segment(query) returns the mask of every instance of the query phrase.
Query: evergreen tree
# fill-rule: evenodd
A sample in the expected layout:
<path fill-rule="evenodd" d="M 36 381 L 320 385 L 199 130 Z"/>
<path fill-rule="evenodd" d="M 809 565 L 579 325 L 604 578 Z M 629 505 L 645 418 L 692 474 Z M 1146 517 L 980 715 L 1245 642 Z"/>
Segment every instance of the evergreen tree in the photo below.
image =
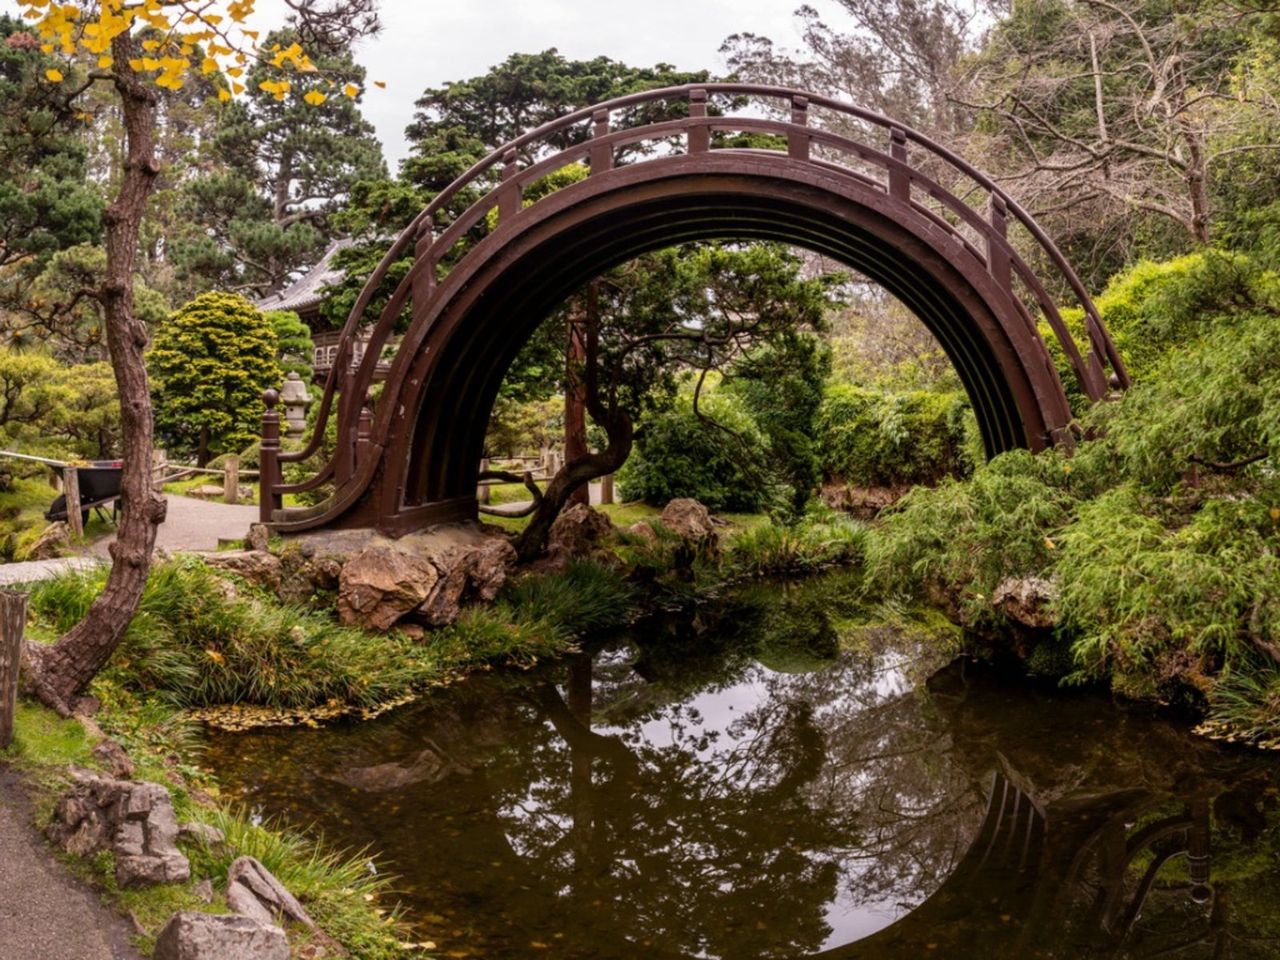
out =
<path fill-rule="evenodd" d="M 214 159 L 211 169 L 189 180 L 183 187 L 182 207 L 194 228 L 175 242 L 173 256 L 183 273 L 200 284 L 260 295 L 282 288 L 292 272 L 314 261 L 334 235 L 330 215 L 346 202 L 356 182 L 386 178 L 386 168 L 373 126 L 361 115 L 358 97 L 330 93 L 334 83 L 353 90 L 363 89 L 365 73 L 348 48 L 315 55 L 315 72 L 299 72 L 292 78 L 293 95 L 281 101 L 271 91 L 270 77 L 274 68 L 266 61 L 248 71 L 245 97 L 227 105 L 210 149 Z M 273 32 L 265 41 L 268 50 L 287 49 L 298 40 L 293 30 Z"/>
<path fill-rule="evenodd" d="M 206 292 L 176 311 L 157 331 L 153 347 L 148 356 L 148 369 L 154 381 L 153 394 L 157 427 L 176 447 L 195 439 L 197 460 L 203 466 L 213 455 L 243 449 L 259 436 L 263 410 L 262 391 L 279 385 L 283 376 L 277 356 L 278 340 L 271 321 L 241 296 Z"/>

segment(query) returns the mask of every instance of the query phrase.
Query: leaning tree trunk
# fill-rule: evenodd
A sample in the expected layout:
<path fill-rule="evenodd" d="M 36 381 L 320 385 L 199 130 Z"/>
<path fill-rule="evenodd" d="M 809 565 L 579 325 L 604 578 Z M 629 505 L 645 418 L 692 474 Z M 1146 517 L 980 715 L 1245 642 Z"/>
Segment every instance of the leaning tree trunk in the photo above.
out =
<path fill-rule="evenodd" d="M 529 562 L 537 558 L 544 550 L 553 523 L 574 492 L 598 477 L 617 472 L 630 455 L 634 436 L 634 425 L 629 414 L 616 404 L 606 404 L 601 396 L 599 362 L 599 314 L 593 291 L 589 291 L 587 308 L 580 331 L 580 342 L 582 347 L 581 394 L 585 407 L 594 421 L 604 429 L 608 438 L 607 449 L 598 453 L 589 453 L 584 444 L 581 454 L 565 464 L 550 481 L 529 522 L 515 543 L 520 562 Z"/>
<path fill-rule="evenodd" d="M 154 147 L 156 97 L 142 78 L 134 74 L 128 65 L 136 50 L 133 38 L 125 34 L 112 42 L 114 84 L 121 101 L 126 149 L 123 176 L 118 195 L 105 213 L 107 261 L 106 279 L 98 295 L 104 312 L 107 343 L 120 401 L 123 453 L 120 524 L 111 551 L 113 563 L 104 591 L 92 605 L 86 617 L 50 647 L 28 646 L 26 660 L 29 687 L 47 704 L 63 714 L 114 653 L 136 611 L 145 586 L 158 525 L 164 521 L 166 502 L 155 490 L 151 470 L 153 431 L 150 394 L 143 353 L 147 340 L 146 327 L 134 316 L 132 280 L 141 220 L 158 173 Z"/>
<path fill-rule="evenodd" d="M 552 524 L 569 501 L 574 491 L 600 477 L 617 472 L 630 454 L 634 432 L 629 416 L 620 412 L 604 424 L 609 438 L 609 446 L 600 453 L 589 453 L 579 459 L 566 463 L 550 481 L 529 522 L 518 538 L 515 545 L 520 562 L 529 562 L 537 558 L 545 548 Z M 593 418 L 602 421 L 593 410 Z"/>
<path fill-rule="evenodd" d="M 571 312 L 568 333 L 566 363 L 566 384 L 564 414 L 564 449 L 566 463 L 580 459 L 589 453 L 586 422 L 586 389 L 582 372 L 586 357 L 586 336 L 582 321 L 577 317 L 576 312 Z M 575 487 L 569 494 L 570 502 L 590 505 L 590 483 Z"/>

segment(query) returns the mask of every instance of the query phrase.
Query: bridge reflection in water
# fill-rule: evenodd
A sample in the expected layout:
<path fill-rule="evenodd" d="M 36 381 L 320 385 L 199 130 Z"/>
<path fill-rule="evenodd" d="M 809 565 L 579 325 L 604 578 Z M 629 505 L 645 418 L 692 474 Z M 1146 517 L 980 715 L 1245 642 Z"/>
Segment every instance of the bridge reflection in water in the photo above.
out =
<path fill-rule="evenodd" d="M 523 675 L 477 678 L 385 719 L 348 728 L 215 737 L 208 760 L 230 789 L 261 811 L 313 825 L 347 847 L 371 846 L 394 875 L 419 938 L 436 941 L 446 956 L 581 958 L 945 958 L 991 960 L 1168 957 L 1189 960 L 1280 957 L 1280 916 L 1272 917 L 1280 889 L 1278 789 L 1274 764 L 1193 740 L 1175 725 L 1118 710 L 1098 698 L 1041 691 L 962 662 L 938 672 L 910 639 L 884 627 L 851 636 L 829 595 L 771 590 L 761 613 L 736 607 L 719 621 L 704 610 L 695 621 L 644 627 L 598 654 Z"/>

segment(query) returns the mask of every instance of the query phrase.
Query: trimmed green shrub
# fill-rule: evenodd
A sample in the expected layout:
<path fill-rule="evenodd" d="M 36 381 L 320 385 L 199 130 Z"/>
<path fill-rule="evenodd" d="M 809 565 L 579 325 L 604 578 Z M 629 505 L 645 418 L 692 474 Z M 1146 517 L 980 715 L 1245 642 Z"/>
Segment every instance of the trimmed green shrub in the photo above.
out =
<path fill-rule="evenodd" d="M 690 396 L 681 394 L 674 408 L 646 419 L 638 433 L 632 454 L 617 476 L 620 496 L 626 501 L 639 500 L 661 507 L 674 498 L 690 497 L 699 501 L 713 511 L 754 512 L 762 508 L 766 493 L 742 466 L 743 461 L 753 457 L 758 463 L 764 459 L 764 442 L 742 401 L 729 390 L 708 391 L 699 404 L 709 418 L 733 431 L 741 440 L 695 416 Z"/>
<path fill-rule="evenodd" d="M 966 438 L 967 401 L 963 394 L 926 392 L 888 393 L 847 384 L 829 386 L 818 417 L 818 433 L 825 477 L 862 487 L 934 484 L 947 476 L 964 476 L 973 468 Z"/>
<path fill-rule="evenodd" d="M 259 437 L 264 407 L 261 394 L 269 387 L 279 388 L 284 376 L 277 358 L 277 335 L 270 321 L 246 300 L 238 295 L 203 293 L 171 315 L 157 330 L 147 361 L 153 384 L 156 423 L 171 448 L 193 447 L 202 464 L 215 454 L 239 451 Z"/>

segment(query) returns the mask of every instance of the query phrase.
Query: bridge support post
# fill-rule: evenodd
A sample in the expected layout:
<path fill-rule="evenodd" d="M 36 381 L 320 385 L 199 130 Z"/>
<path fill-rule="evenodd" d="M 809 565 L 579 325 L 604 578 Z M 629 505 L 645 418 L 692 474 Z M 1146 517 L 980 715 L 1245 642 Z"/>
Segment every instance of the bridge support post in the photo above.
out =
<path fill-rule="evenodd" d="M 260 488 L 259 501 L 261 522 L 270 523 L 276 510 L 280 509 L 282 502 L 280 495 L 276 489 L 281 480 L 279 460 L 280 450 L 280 417 L 276 409 L 279 398 L 277 391 L 270 389 L 265 391 L 263 397 L 266 408 L 263 415 L 260 461 Z"/>

